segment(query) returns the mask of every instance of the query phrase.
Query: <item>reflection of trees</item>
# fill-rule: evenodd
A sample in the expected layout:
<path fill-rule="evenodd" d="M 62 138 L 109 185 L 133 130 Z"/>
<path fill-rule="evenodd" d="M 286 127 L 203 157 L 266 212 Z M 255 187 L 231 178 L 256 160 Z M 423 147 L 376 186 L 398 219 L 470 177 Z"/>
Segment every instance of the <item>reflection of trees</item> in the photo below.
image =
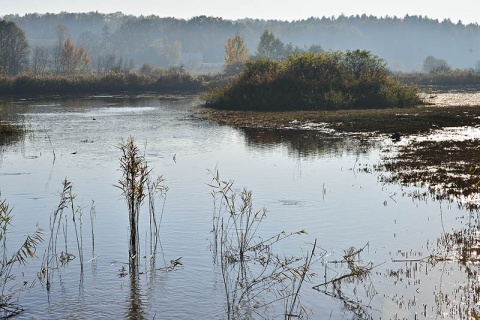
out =
<path fill-rule="evenodd" d="M 26 132 L 24 124 L 20 124 L 21 120 L 21 115 L 24 111 L 21 105 L 15 105 L 12 103 L 0 103 L 0 146 L 3 146 L 23 141 Z M 0 147 L 0 154 L 3 150 Z"/>
<path fill-rule="evenodd" d="M 370 139 L 341 135 L 337 135 L 311 130 L 296 130 L 280 129 L 276 130 L 270 129 L 246 128 L 241 128 L 244 134 L 248 145 L 253 145 L 257 148 L 266 148 L 277 145 L 283 145 L 287 147 L 290 154 L 301 156 L 320 155 L 341 155 L 345 153 L 354 154 L 362 154 L 377 146 L 380 142 Z"/>

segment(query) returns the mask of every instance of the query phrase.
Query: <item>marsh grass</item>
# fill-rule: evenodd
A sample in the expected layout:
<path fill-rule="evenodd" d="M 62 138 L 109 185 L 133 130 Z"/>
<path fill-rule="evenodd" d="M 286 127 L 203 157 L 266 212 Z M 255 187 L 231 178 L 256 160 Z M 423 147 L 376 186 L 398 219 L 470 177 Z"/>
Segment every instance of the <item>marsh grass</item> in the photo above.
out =
<path fill-rule="evenodd" d="M 169 70 L 157 76 L 142 74 L 133 71 L 129 73 L 115 72 L 109 73 L 103 76 L 95 75 L 84 75 L 58 76 L 52 75 L 36 76 L 29 74 L 22 74 L 15 76 L 0 76 L 0 94 L 17 95 L 48 94 L 70 94 L 74 95 L 83 94 L 108 93 L 123 93 L 127 92 L 131 93 L 144 92 L 198 92 L 205 89 L 201 81 L 186 72 Z"/>
<path fill-rule="evenodd" d="M 421 86 L 431 86 L 447 88 L 469 87 L 469 86 L 477 88 L 480 81 L 480 72 L 470 69 L 456 69 L 446 72 L 424 73 L 425 72 L 403 73 L 394 73 L 393 78 L 405 84 L 415 84 Z"/>
<path fill-rule="evenodd" d="M 92 250 L 92 260 L 95 256 L 95 240 L 94 227 L 94 223 L 96 216 L 96 212 L 95 207 L 93 199 L 92 202 L 91 207 L 89 213 L 90 213 L 91 231 Z"/>
<path fill-rule="evenodd" d="M 73 184 L 65 178 L 62 183 L 62 190 L 60 193 L 60 200 L 58 205 L 53 211 L 50 217 L 50 232 L 48 245 L 43 257 L 41 269 L 38 276 L 41 281 L 45 280 L 45 285 L 48 292 L 50 291 L 53 279 L 53 272 L 61 265 L 65 265 L 77 257 L 72 253 L 68 252 L 68 214 L 66 210 L 70 211 L 72 221 L 75 233 L 75 237 L 78 253 L 81 275 L 83 275 L 84 264 L 83 255 L 83 245 L 82 222 L 83 209 L 79 206 L 75 205 L 76 196 L 73 192 Z M 58 239 L 61 232 L 63 232 L 64 246 L 64 251 L 58 253 L 57 248 Z M 92 206 L 90 210 L 94 210 L 92 201 Z M 93 232 L 93 223 L 92 225 L 92 234 Z"/>
<path fill-rule="evenodd" d="M 164 185 L 165 181 L 162 176 L 158 176 L 156 180 L 154 181 L 149 180 L 147 184 L 148 192 L 149 216 L 149 237 L 150 253 L 151 261 L 154 268 L 155 264 L 155 258 L 158 246 L 160 242 L 160 227 L 162 222 L 163 216 L 166 200 L 166 195 L 168 191 L 168 187 Z M 160 215 L 157 215 L 156 205 L 155 207 L 156 200 L 162 200 L 162 207 L 160 210 Z"/>
<path fill-rule="evenodd" d="M 32 235 L 28 235 L 19 249 L 10 254 L 8 248 L 7 237 L 11 224 L 13 218 L 12 214 L 12 210 L 6 200 L 0 200 L 0 245 L 1 249 L 0 272 L 0 287 L 1 291 L 0 300 L 0 317 L 4 319 L 12 317 L 23 311 L 22 307 L 14 302 L 11 298 L 27 287 L 29 281 L 23 281 L 22 285 L 18 286 L 15 275 L 13 274 L 12 269 L 15 265 L 25 265 L 28 258 L 36 257 L 36 247 L 43 241 L 42 234 L 42 230 L 37 226 L 36 230 Z"/>
<path fill-rule="evenodd" d="M 148 165 L 144 156 L 136 145 L 133 137 L 130 136 L 127 140 L 122 142 L 118 147 L 122 154 L 120 158 L 120 170 L 122 173 L 122 177 L 115 186 L 120 189 L 127 203 L 128 211 L 130 232 L 129 239 L 129 265 L 130 273 L 135 274 L 138 272 L 139 259 L 140 255 L 139 228 L 139 218 L 142 205 L 146 197 L 149 196 L 150 230 L 150 242 L 151 256 L 155 256 L 155 252 L 159 239 L 159 235 L 160 225 L 163 214 L 157 219 L 154 203 L 157 195 L 165 195 L 168 189 L 163 185 L 164 179 L 160 176 L 153 180 L 151 178 L 152 171 Z"/>
<path fill-rule="evenodd" d="M 254 210 L 252 196 L 252 192 L 245 189 L 239 192 L 234 190 L 232 181 L 221 180 L 218 170 L 214 171 L 211 185 L 215 204 L 212 227 L 213 239 L 212 248 L 214 256 L 214 262 L 219 266 L 226 299 L 226 311 L 228 319 L 249 319 L 255 316 L 261 317 L 274 309 L 274 305 L 279 303 L 284 307 L 283 315 L 285 319 L 300 318 L 308 318 L 308 312 L 301 304 L 301 285 L 312 277 L 310 267 L 314 261 L 316 241 L 310 254 L 305 257 L 301 256 L 282 257 L 274 253 L 273 246 L 294 235 L 306 234 L 303 230 L 296 232 L 288 233 L 283 231 L 271 237 L 263 238 L 259 235 L 260 226 L 266 217 L 266 209 Z"/>

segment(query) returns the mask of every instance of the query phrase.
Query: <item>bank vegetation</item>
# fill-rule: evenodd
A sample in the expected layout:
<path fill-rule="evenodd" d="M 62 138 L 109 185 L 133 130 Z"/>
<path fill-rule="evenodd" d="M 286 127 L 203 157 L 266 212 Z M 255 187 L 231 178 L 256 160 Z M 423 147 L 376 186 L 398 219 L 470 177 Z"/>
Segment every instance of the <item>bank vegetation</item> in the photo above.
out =
<path fill-rule="evenodd" d="M 304 53 L 292 55 L 281 61 L 266 59 L 252 60 L 245 62 L 243 71 L 232 81 L 226 85 L 216 89 L 205 95 L 206 106 L 214 109 L 231 110 L 266 111 L 359 109 L 372 108 L 405 107 L 421 104 L 416 86 L 407 86 L 393 79 L 384 60 L 373 55 L 367 51 L 356 50 L 344 52 Z"/>

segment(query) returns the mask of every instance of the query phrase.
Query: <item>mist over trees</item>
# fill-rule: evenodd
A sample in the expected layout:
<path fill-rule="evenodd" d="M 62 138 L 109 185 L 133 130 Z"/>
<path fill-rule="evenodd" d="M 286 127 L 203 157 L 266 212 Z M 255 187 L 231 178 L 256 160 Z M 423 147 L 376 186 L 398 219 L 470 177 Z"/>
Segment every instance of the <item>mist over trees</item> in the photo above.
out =
<path fill-rule="evenodd" d="M 389 69 L 396 71 L 427 71 L 437 63 L 453 68 L 478 69 L 480 57 L 480 26 L 476 24 L 465 25 L 460 22 L 454 23 L 449 20 L 439 21 L 420 16 L 390 17 L 379 18 L 365 15 L 313 18 L 295 21 L 245 19 L 233 21 L 215 17 L 199 16 L 189 20 L 151 16 L 133 16 L 120 13 L 104 14 L 95 12 L 83 13 L 48 14 L 6 15 L 1 19 L 13 22 L 24 32 L 31 49 L 29 55 L 30 69 L 37 73 L 45 72 L 46 67 L 59 63 L 56 67 L 66 72 L 61 60 L 62 47 L 68 38 L 74 48 L 84 51 L 89 61 L 88 67 L 102 75 L 112 70 L 127 71 L 133 68 L 139 69 L 144 64 L 163 67 L 182 66 L 189 70 L 217 71 L 225 65 L 225 44 L 237 35 L 242 37 L 244 46 L 253 58 L 270 55 L 274 58 L 282 58 L 293 52 L 309 52 L 366 50 L 386 61 Z M 66 68 L 78 72 L 88 66 L 84 65 L 70 66 Z M 425 66 L 425 57 L 435 57 L 430 59 Z"/>
<path fill-rule="evenodd" d="M 25 34 L 15 23 L 6 21 L 0 21 L 0 74 L 7 75 L 15 75 L 22 71 L 27 67 L 27 58 L 29 51 L 29 46 Z"/>

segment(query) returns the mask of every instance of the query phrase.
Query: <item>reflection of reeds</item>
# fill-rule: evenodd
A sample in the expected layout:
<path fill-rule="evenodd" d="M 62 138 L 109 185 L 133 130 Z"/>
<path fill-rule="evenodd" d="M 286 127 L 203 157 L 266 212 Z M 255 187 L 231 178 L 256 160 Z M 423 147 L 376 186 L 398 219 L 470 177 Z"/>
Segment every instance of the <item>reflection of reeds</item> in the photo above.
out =
<path fill-rule="evenodd" d="M 94 202 L 92 199 L 92 204 L 90 210 L 90 215 L 91 229 L 92 247 L 92 258 L 95 257 L 95 245 L 94 226 L 94 221 L 96 216 L 95 205 L 94 207 Z"/>
<path fill-rule="evenodd" d="M 345 250 L 342 259 L 328 262 L 338 267 L 342 267 L 346 266 L 346 270 L 341 274 L 327 281 L 327 265 L 325 265 L 325 281 L 322 283 L 312 288 L 326 295 L 337 299 L 342 302 L 345 309 L 355 315 L 355 319 L 372 319 L 367 310 L 369 306 L 357 298 L 353 299 L 348 296 L 342 288 L 342 284 L 354 284 L 354 288 L 353 291 L 356 297 L 357 285 L 359 284 L 363 286 L 367 297 L 375 296 L 376 292 L 369 278 L 371 271 L 374 267 L 373 263 L 369 262 L 365 264 L 362 263 L 361 254 L 368 245 L 368 243 L 363 247 L 358 249 L 354 247 L 351 247 Z M 332 285 L 332 289 L 329 289 L 329 285 Z"/>

